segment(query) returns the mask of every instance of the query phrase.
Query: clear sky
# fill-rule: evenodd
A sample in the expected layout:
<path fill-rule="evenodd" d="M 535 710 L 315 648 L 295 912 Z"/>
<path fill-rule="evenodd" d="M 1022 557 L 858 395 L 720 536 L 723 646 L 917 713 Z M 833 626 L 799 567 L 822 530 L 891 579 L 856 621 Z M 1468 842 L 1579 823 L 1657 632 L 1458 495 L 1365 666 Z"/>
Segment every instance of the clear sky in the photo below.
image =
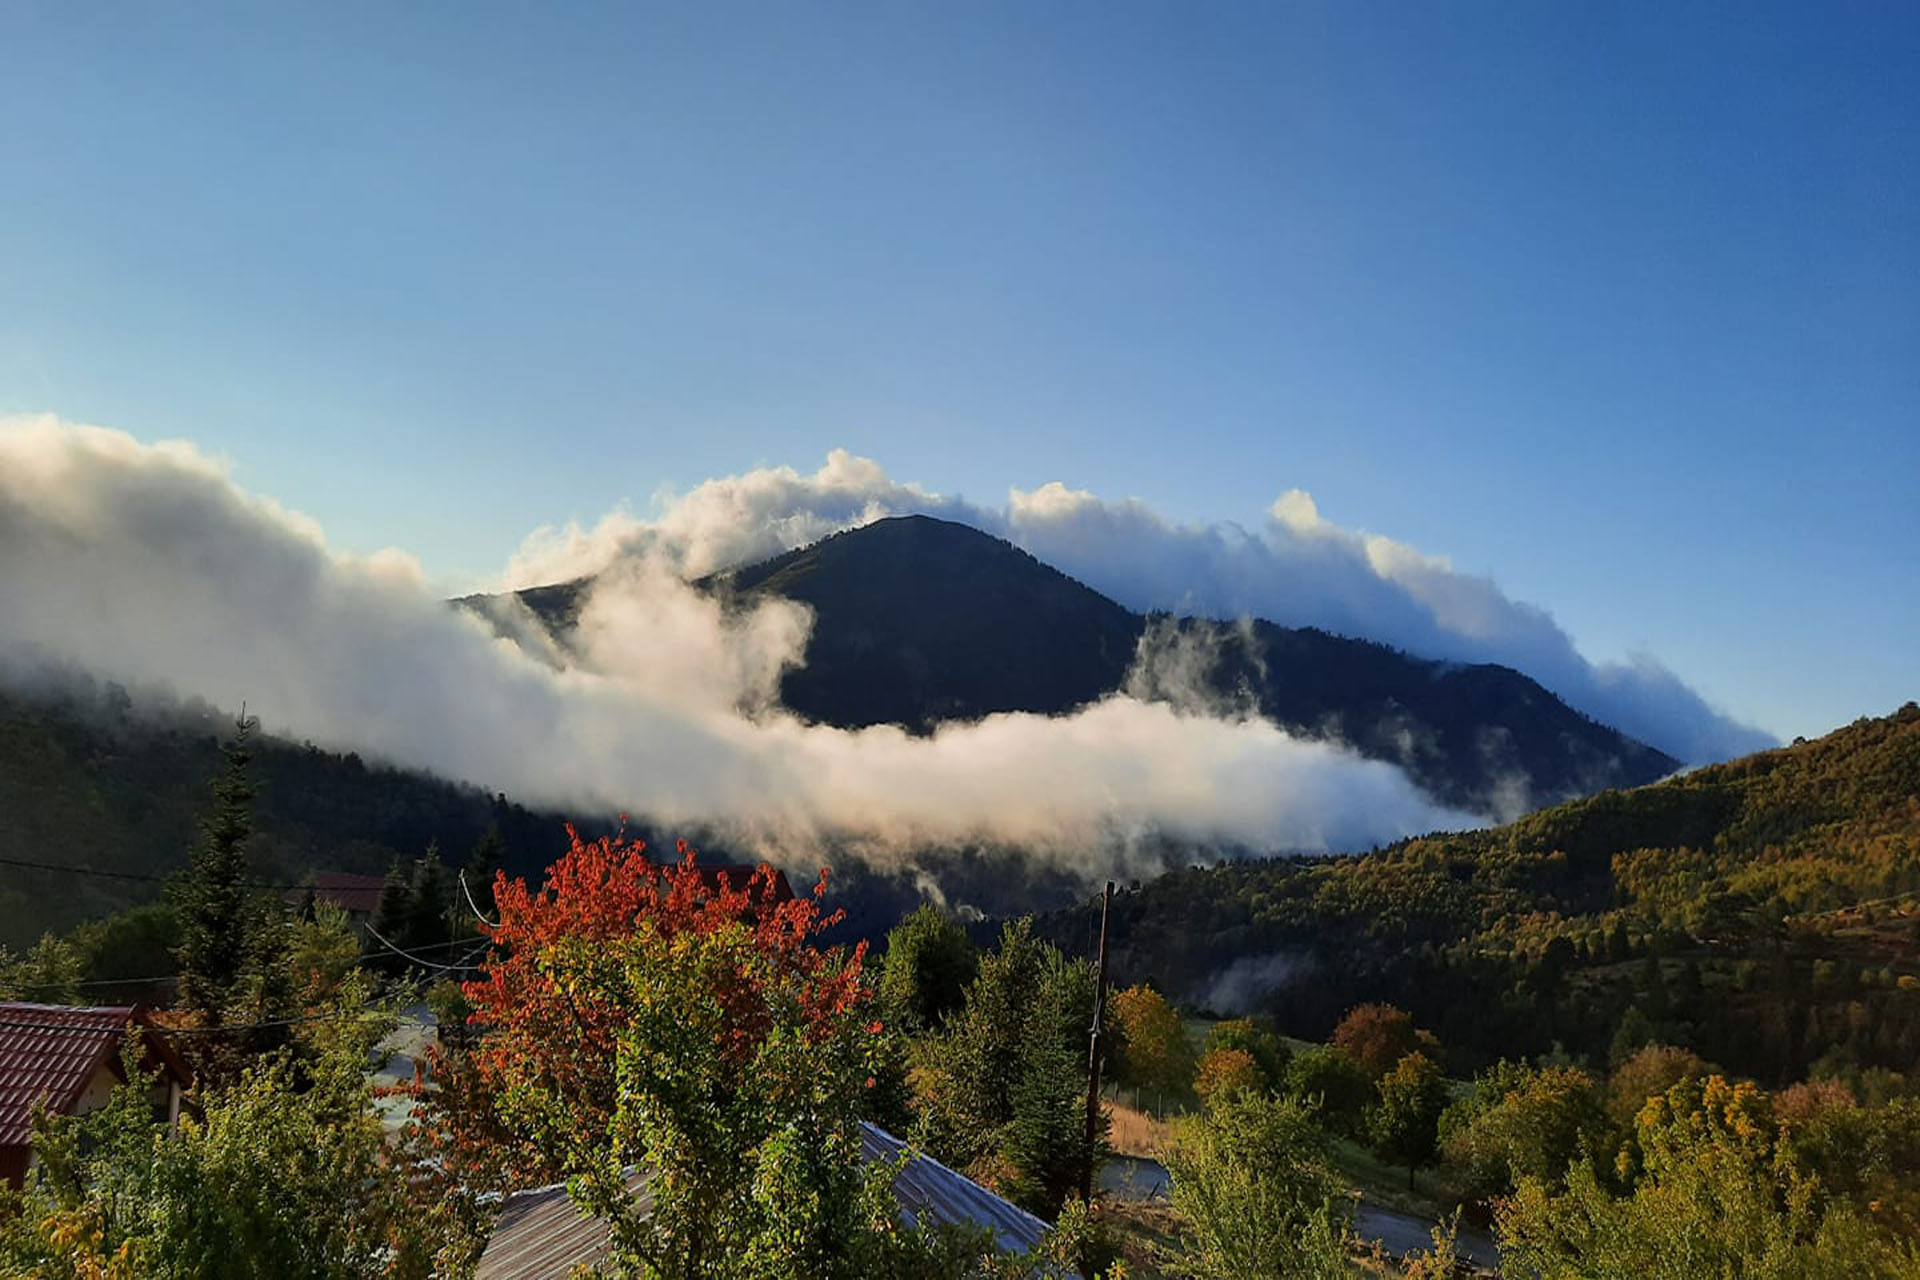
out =
<path fill-rule="evenodd" d="M 49 411 L 154 438 L 184 436 L 236 462 L 239 482 L 316 517 L 346 549 L 404 546 L 450 583 L 495 572 L 529 529 L 769 461 L 811 469 L 836 444 L 878 459 L 898 478 L 987 501 L 1050 480 L 1145 501 L 1176 519 L 1257 522 L 1281 490 L 1307 488 L 1328 518 L 1411 542 L 1550 610 L 1596 659 L 1649 649 L 1724 707 L 1781 734 L 1811 733 L 1920 695 L 1920 5 L 1073 4 L 35 4 L 0 8 L 0 412 Z"/>

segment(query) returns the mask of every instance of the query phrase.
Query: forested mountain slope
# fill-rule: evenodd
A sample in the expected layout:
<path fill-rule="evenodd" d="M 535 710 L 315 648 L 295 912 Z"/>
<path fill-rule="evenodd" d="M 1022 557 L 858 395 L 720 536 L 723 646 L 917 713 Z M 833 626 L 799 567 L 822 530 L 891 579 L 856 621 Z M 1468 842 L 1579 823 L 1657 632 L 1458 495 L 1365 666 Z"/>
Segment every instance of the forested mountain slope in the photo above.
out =
<path fill-rule="evenodd" d="M 807 604 L 815 615 L 804 666 L 784 677 L 781 698 L 790 709 L 811 720 L 849 728 L 891 722 L 922 732 L 944 720 L 970 720 L 1001 711 L 1064 713 L 1122 688 L 1132 675 L 1139 692 L 1259 713 L 1298 734 L 1341 741 L 1371 757 L 1400 764 L 1437 800 L 1482 812 L 1517 812 L 1536 804 L 1663 777 L 1677 766 L 1670 757 L 1579 714 L 1528 677 L 1505 667 L 1428 662 L 1376 643 L 1261 622 L 1238 624 L 1135 614 L 1000 539 L 954 522 L 911 516 L 886 519 L 703 581 L 702 587 L 743 603 L 770 593 Z M 521 591 L 518 597 L 559 636 L 572 625 L 593 583 L 583 580 Z"/>
<path fill-rule="evenodd" d="M 1366 856 L 1250 862 L 1176 872 L 1116 896 L 1112 926 L 1114 969 L 1120 983 L 1149 978 L 1197 1002 L 1228 995 L 1275 1014 L 1289 1031 L 1319 1037 L 1348 1006 L 1380 998 L 1408 1007 L 1471 1064 L 1503 1054 L 1543 1052 L 1555 1045 L 1600 1059 L 1637 1039 L 1688 1045 L 1728 1068 L 1774 1081 L 1796 1078 L 1814 1064 L 1909 1071 L 1920 1054 L 1920 708 L 1911 703 L 1889 718 L 1861 720 L 1826 737 L 1712 767 L 1651 786 L 1578 800 L 1494 829 L 1413 839 Z M 1083 945 L 1091 924 L 1085 908 L 1046 918 L 1047 933 Z"/>
<path fill-rule="evenodd" d="M 31 695 L 0 689 L 0 859 L 83 868 L 96 874 L 36 870 L 0 862 L 0 944 L 18 948 L 41 935 L 157 897 L 161 886 L 152 879 L 182 867 L 210 801 L 209 782 L 222 767 L 218 741 L 232 733 L 233 723 L 205 708 L 135 708 L 123 689 L 75 681 Z M 258 736 L 253 769 L 259 784 L 252 851 L 255 874 L 265 881 L 294 881 L 313 868 L 382 874 L 395 858 L 412 861 L 437 840 L 446 856 L 458 862 L 491 825 L 498 825 L 512 870 L 536 873 L 566 848 L 560 817 L 528 810 L 478 789 L 304 745 Z"/>

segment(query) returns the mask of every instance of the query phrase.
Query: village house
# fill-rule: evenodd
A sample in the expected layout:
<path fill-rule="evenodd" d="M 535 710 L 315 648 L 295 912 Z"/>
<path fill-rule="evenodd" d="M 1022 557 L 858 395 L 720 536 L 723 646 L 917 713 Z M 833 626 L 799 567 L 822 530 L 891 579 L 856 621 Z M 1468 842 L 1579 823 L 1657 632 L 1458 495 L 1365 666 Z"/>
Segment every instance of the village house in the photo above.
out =
<path fill-rule="evenodd" d="M 105 1105 L 115 1085 L 123 1082 L 122 1051 L 131 1028 L 137 1038 L 141 1068 L 150 1075 L 154 1111 L 172 1123 L 178 1119 L 183 1093 L 191 1084 L 191 1071 L 141 1006 L 80 1007 L 0 1002 L 0 1176 L 10 1188 L 20 1189 L 31 1161 L 31 1121 L 36 1104 L 61 1115 L 81 1115 Z"/>
<path fill-rule="evenodd" d="M 326 903 L 341 909 L 354 924 L 364 924 L 376 915 L 385 883 L 385 876 L 324 871 L 310 874 L 304 886 L 287 891 L 285 898 L 291 905 L 300 906 L 310 892 L 315 903 Z"/>

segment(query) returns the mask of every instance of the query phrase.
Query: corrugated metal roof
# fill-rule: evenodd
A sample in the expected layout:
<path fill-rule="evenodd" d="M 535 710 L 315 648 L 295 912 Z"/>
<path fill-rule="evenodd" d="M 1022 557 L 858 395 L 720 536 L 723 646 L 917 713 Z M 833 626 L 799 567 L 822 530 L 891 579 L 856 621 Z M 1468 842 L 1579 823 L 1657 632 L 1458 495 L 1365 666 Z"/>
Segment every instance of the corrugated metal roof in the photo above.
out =
<path fill-rule="evenodd" d="M 1033 1248 L 1049 1229 L 1047 1223 L 923 1153 L 909 1161 L 894 1182 L 895 1192 L 904 1216 L 917 1223 L 928 1220 L 937 1223 L 991 1227 L 1002 1251 L 1021 1252 Z M 862 1158 L 870 1163 L 897 1163 L 906 1144 L 876 1126 L 862 1122 Z"/>
<path fill-rule="evenodd" d="M 573 1205 L 562 1185 L 515 1193 L 507 1199 L 478 1267 L 475 1280 L 560 1280 L 579 1268 L 602 1264 L 608 1257 L 609 1229 L 603 1221 L 584 1215 Z M 1046 1223 L 924 1154 L 910 1161 L 894 1182 L 903 1217 L 911 1221 L 984 1226 L 992 1229 L 1002 1250 L 1018 1252 L 1033 1248 L 1049 1229 Z M 875 1125 L 861 1124 L 862 1158 L 870 1163 L 899 1161 L 905 1144 Z M 645 1175 L 635 1171 L 628 1183 L 646 1211 Z"/>
<path fill-rule="evenodd" d="M 606 1221 L 579 1212 L 562 1184 L 512 1194 L 507 1198 L 476 1271 L 475 1280 L 559 1280 L 572 1275 L 578 1268 L 593 1267 L 608 1260 L 610 1231 Z M 650 1208 L 645 1176 L 636 1170 L 629 1175 L 628 1186 L 638 1202 Z"/>

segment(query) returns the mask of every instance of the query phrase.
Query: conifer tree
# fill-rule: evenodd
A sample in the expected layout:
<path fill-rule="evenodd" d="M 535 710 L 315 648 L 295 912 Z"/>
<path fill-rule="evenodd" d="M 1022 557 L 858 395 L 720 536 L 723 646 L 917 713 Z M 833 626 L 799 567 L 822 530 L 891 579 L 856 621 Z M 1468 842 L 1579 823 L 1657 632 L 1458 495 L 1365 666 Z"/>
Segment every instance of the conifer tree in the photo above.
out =
<path fill-rule="evenodd" d="M 396 858 L 389 866 L 371 926 L 375 939 L 368 943 L 375 967 L 391 974 L 398 973 L 403 963 L 402 959 L 376 939 L 383 939 L 394 945 L 403 945 L 413 907 L 413 896 L 409 882 Z"/>
<path fill-rule="evenodd" d="M 504 864 L 505 846 L 497 822 L 490 823 L 469 854 L 463 872 L 465 884 L 479 910 L 490 915 L 494 909 L 494 881 L 496 873 Z"/>
<path fill-rule="evenodd" d="M 201 835 L 185 875 L 173 887 L 181 924 L 181 940 L 177 956 L 181 973 L 181 1001 L 186 1008 L 204 1013 L 210 1025 L 218 1025 L 249 960 L 250 889 L 247 883 L 247 846 L 252 833 L 252 803 L 257 791 L 252 775 L 252 736 L 259 722 L 243 712 L 236 721 L 234 736 L 221 746 L 225 760 L 224 773 L 213 783 L 214 809 L 201 823 Z"/>
<path fill-rule="evenodd" d="M 437 841 L 431 843 L 425 855 L 415 862 L 411 878 L 408 907 L 400 936 L 387 934 L 407 950 L 415 951 L 435 947 L 447 941 L 450 935 L 448 930 L 450 898 L 448 881 Z"/>

